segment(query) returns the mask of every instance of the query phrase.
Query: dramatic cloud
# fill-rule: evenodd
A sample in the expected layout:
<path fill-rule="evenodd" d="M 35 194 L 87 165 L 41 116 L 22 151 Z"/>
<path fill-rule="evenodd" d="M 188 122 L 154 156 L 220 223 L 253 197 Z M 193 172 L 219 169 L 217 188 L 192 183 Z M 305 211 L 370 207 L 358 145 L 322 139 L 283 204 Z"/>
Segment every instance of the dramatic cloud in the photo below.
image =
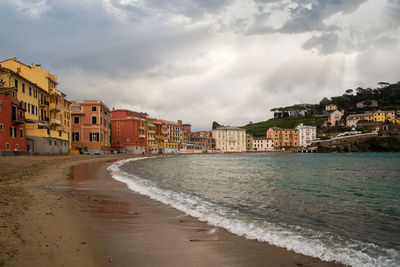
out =
<path fill-rule="evenodd" d="M 1 0 L 0 5 L 0 20 L 3 26 L 0 30 L 0 59 L 15 57 L 28 64 L 40 63 L 58 76 L 61 90 L 67 94 L 70 100 L 101 99 L 110 107 L 125 108 L 146 112 L 155 117 L 174 120 L 180 119 L 193 124 L 195 129 L 209 129 L 213 120 L 226 124 L 243 125 L 250 121 L 264 120 L 271 116 L 269 109 L 276 106 L 318 101 L 324 96 L 342 94 L 345 89 L 361 86 L 373 86 L 380 81 L 395 82 L 399 80 L 400 58 L 400 0 L 251 0 L 247 1 L 233 0 L 84 0 L 53 1 L 49 0 Z"/>

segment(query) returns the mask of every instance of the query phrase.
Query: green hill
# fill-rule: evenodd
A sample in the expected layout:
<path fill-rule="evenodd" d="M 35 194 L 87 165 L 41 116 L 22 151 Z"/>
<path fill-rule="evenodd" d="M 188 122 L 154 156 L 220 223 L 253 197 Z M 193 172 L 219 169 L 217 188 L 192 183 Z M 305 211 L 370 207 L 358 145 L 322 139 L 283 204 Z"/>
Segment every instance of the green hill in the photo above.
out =
<path fill-rule="evenodd" d="M 306 125 L 310 125 L 310 118 L 306 118 L 292 119 L 283 118 L 281 119 L 270 119 L 266 121 L 255 123 L 249 124 L 245 126 L 241 127 L 245 129 L 246 129 L 247 132 L 255 137 L 265 137 L 266 133 L 267 130 L 272 127 L 289 128 L 295 128 L 298 124 L 302 123 Z"/>

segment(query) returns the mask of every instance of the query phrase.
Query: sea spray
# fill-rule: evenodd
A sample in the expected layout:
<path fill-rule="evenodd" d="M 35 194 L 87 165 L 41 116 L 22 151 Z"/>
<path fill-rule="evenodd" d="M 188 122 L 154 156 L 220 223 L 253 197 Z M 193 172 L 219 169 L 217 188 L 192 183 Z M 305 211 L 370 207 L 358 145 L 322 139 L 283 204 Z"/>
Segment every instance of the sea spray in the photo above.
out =
<path fill-rule="evenodd" d="M 325 261 L 336 261 L 347 265 L 356 266 L 398 266 L 400 261 L 399 252 L 392 249 L 383 249 L 378 246 L 355 240 L 347 240 L 345 244 L 334 241 L 340 239 L 337 235 L 303 228 L 298 226 L 271 223 L 265 220 L 258 218 L 252 218 L 234 209 L 213 202 L 193 194 L 162 188 L 153 181 L 122 171 L 121 166 L 129 162 L 146 159 L 147 158 L 135 158 L 117 162 L 113 164 L 108 168 L 114 179 L 126 183 L 131 190 L 171 206 L 187 214 L 207 223 L 214 226 L 221 227 L 237 235 L 245 237 L 249 239 L 254 239 L 291 250 L 298 253 L 319 258 Z M 373 257 L 363 251 L 375 251 L 378 256 Z"/>

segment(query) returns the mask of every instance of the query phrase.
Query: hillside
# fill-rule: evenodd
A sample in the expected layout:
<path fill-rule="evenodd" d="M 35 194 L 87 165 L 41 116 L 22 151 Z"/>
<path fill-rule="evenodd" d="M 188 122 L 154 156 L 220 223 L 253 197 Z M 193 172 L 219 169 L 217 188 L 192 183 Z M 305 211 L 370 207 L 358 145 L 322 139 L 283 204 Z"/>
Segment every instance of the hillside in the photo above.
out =
<path fill-rule="evenodd" d="M 281 119 L 270 119 L 266 121 L 255 123 L 249 124 L 245 126 L 241 127 L 245 129 L 246 129 L 247 132 L 255 137 L 265 137 L 266 133 L 267 130 L 272 127 L 289 128 L 295 128 L 298 124 L 302 123 L 306 125 L 310 125 L 310 118 L 306 118 L 292 119 L 283 118 Z"/>

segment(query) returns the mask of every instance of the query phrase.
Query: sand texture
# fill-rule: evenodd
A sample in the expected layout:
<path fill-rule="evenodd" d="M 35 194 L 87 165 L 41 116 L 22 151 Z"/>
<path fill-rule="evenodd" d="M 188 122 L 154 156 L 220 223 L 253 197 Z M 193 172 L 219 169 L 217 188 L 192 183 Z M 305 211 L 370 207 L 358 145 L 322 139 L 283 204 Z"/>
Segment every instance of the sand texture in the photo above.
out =
<path fill-rule="evenodd" d="M 0 266 L 340 266 L 339 264 L 323 262 L 317 259 L 294 253 L 284 249 L 234 235 L 220 228 L 216 228 L 186 215 L 181 212 L 129 190 L 126 185 L 112 179 L 106 168 L 114 161 L 129 157 L 125 155 L 110 155 L 106 156 L 15 157 L 0 157 Z"/>

